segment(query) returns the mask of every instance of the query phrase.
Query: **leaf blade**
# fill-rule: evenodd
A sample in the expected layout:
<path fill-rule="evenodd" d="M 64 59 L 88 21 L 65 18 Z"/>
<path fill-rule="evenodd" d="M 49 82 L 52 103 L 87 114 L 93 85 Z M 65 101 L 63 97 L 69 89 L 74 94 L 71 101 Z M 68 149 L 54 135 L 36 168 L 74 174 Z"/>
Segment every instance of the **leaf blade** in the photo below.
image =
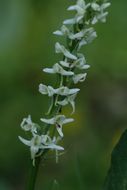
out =
<path fill-rule="evenodd" d="M 127 190 L 127 130 L 125 130 L 125 131 L 122 135 L 119 141 L 115 147 L 112 153 L 111 158 L 111 165 L 109 170 L 105 181 L 103 190 Z"/>

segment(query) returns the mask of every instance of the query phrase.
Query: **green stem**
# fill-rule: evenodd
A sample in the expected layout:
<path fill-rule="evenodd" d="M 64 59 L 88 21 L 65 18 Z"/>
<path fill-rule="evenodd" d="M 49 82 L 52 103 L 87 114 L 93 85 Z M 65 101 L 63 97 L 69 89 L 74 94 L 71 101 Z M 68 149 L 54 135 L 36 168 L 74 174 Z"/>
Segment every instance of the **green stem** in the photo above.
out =
<path fill-rule="evenodd" d="M 35 161 L 35 166 L 32 165 L 34 164 L 29 163 L 31 164 L 30 173 L 29 179 L 28 183 L 27 190 L 34 190 L 35 189 L 35 185 L 38 171 L 41 159 L 41 157 L 37 157 Z"/>

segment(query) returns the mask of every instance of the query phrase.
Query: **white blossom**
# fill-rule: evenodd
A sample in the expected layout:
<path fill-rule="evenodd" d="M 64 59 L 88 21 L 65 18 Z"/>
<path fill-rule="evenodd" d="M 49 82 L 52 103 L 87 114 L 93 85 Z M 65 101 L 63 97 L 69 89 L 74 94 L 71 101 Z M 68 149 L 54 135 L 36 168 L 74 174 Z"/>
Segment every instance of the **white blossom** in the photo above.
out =
<path fill-rule="evenodd" d="M 76 22 L 75 18 L 71 18 L 73 19 L 68 19 L 63 22 L 63 24 L 68 25 L 72 25 L 76 23 Z"/>
<path fill-rule="evenodd" d="M 79 53 L 77 55 L 78 60 L 77 58 L 77 60 L 72 62 L 73 63 L 69 63 L 66 59 L 64 61 L 60 61 L 60 64 L 64 67 L 68 68 L 73 69 L 74 67 L 79 69 L 82 70 L 88 69 L 90 66 L 91 65 L 86 64 L 86 60 L 83 54 Z"/>
<path fill-rule="evenodd" d="M 87 64 L 86 65 L 86 60 L 83 54 L 79 53 L 78 54 L 78 59 L 73 63 L 75 67 L 81 70 L 84 70 L 89 68 L 91 66 Z"/>
<path fill-rule="evenodd" d="M 56 90 L 51 86 L 47 86 L 43 84 L 40 84 L 39 87 L 39 92 L 44 95 L 48 95 L 49 97 L 53 96 L 56 92 Z"/>
<path fill-rule="evenodd" d="M 68 58 L 73 60 L 77 60 L 77 57 L 68 51 L 64 46 L 57 42 L 55 45 L 56 54 L 57 53 L 63 53 L 64 56 Z"/>
<path fill-rule="evenodd" d="M 80 91 L 80 89 L 76 88 L 70 89 L 67 87 L 63 87 L 65 86 L 61 87 L 57 89 L 56 88 L 56 93 L 59 95 L 66 96 L 74 94 Z"/>
<path fill-rule="evenodd" d="M 76 83 L 81 82 L 85 81 L 87 74 L 88 73 L 80 73 L 82 74 L 77 74 L 73 76 L 73 80 L 74 84 L 78 84 Z"/>
<path fill-rule="evenodd" d="M 92 5 L 91 6 L 94 11 L 100 11 L 100 7 L 99 4 L 98 4 L 94 2 L 90 4 Z"/>
<path fill-rule="evenodd" d="M 63 25 L 60 30 L 58 30 L 52 33 L 59 36 L 65 36 L 63 35 L 68 36 L 69 36 L 71 32 L 70 31 L 65 25 Z"/>
<path fill-rule="evenodd" d="M 60 61 L 60 64 L 64 67 L 71 68 L 71 64 L 68 62 L 67 62 L 66 58 L 64 61 Z"/>
<path fill-rule="evenodd" d="M 101 13 L 94 16 L 94 18 L 93 18 L 91 23 L 94 25 L 95 24 L 99 21 L 104 22 L 106 22 L 106 17 L 108 14 L 108 12 L 104 12 L 104 14 L 102 11 Z"/>
<path fill-rule="evenodd" d="M 55 139 L 52 140 L 48 135 L 42 135 L 40 136 L 35 134 L 32 138 L 31 140 L 27 140 L 19 136 L 20 141 L 27 146 L 31 147 L 30 148 L 31 156 L 32 161 L 33 159 L 33 164 L 36 164 L 34 163 L 35 161 L 36 156 L 37 158 L 37 153 L 39 153 L 39 151 L 43 151 L 45 149 L 57 150 L 61 151 L 59 150 L 64 150 L 64 148 L 55 144 L 57 142 L 53 140 Z"/>
<path fill-rule="evenodd" d="M 81 90 L 77 88 L 69 89 L 68 87 L 64 86 L 60 87 L 56 89 L 52 88 L 54 87 L 43 85 L 44 84 L 40 84 L 39 87 L 39 91 L 40 93 L 45 95 L 46 93 L 49 97 L 54 95 L 55 94 L 63 96 L 67 96 L 73 94 L 74 94 L 80 91 Z"/>
<path fill-rule="evenodd" d="M 112 4 L 109 2 L 105 3 L 104 2 L 101 6 L 101 9 L 104 10 L 110 6 Z"/>
<path fill-rule="evenodd" d="M 112 3 L 107 2 L 106 4 L 105 2 L 100 5 L 96 3 L 91 3 L 91 8 L 95 11 L 96 11 L 95 15 L 92 20 L 91 22 L 93 25 L 97 23 L 98 21 L 105 22 L 106 22 L 106 18 L 108 14 L 108 12 L 105 12 L 105 9 L 109 7 L 111 4 Z"/>
<path fill-rule="evenodd" d="M 86 8 L 86 4 L 84 0 L 78 0 L 76 4 L 77 5 L 73 5 L 71 6 L 66 10 L 73 11 L 73 10 L 77 11 L 78 15 L 84 15 Z"/>
<path fill-rule="evenodd" d="M 65 99 L 61 101 L 57 101 L 57 105 L 58 104 L 62 106 L 65 106 L 69 104 L 72 106 L 72 115 L 75 111 L 75 99 L 77 95 L 77 93 L 66 97 Z"/>
<path fill-rule="evenodd" d="M 54 125 L 55 125 L 58 132 L 61 137 L 63 137 L 64 136 L 62 131 L 62 127 L 63 125 L 74 121 L 74 119 L 72 118 L 67 118 L 63 115 L 57 115 L 54 117 L 49 119 L 41 118 L 41 121 L 47 124 Z"/>
<path fill-rule="evenodd" d="M 76 4 L 77 5 L 73 5 L 68 8 L 69 11 L 76 11 L 77 13 L 74 18 L 65 20 L 63 23 L 66 24 L 74 24 L 82 22 L 83 19 L 85 15 L 86 11 L 88 8 L 89 6 L 90 8 L 90 3 L 86 4 L 84 0 L 78 0 Z"/>
<path fill-rule="evenodd" d="M 82 38 L 86 38 L 87 39 L 90 35 L 91 37 L 91 33 L 95 32 L 94 29 L 95 28 L 89 27 L 91 28 L 82 29 L 80 32 L 73 34 L 70 35 L 70 39 L 74 40 L 75 39 L 81 40 Z"/>
<path fill-rule="evenodd" d="M 79 32 L 75 33 L 71 32 L 64 24 L 61 28 L 61 30 L 55 31 L 54 34 L 60 36 L 64 36 L 64 35 L 68 37 L 69 39 L 73 40 L 78 39 L 79 40 L 85 36 L 85 33 L 86 35 L 89 30 L 90 29 L 83 29 Z"/>
<path fill-rule="evenodd" d="M 47 73 L 53 74 L 57 73 L 62 75 L 65 76 L 71 76 L 75 74 L 71 71 L 65 71 L 67 70 L 63 69 L 63 67 L 61 67 L 57 62 L 53 67 L 54 68 L 46 68 L 42 70 Z"/>
<path fill-rule="evenodd" d="M 82 46 L 83 46 L 92 42 L 97 36 L 97 34 L 95 30 L 93 29 L 95 28 L 90 27 L 92 28 L 89 28 L 87 29 L 85 34 L 87 34 L 83 37 L 85 38 L 82 38 L 79 44 L 78 50 L 80 50 Z"/>
<path fill-rule="evenodd" d="M 26 119 L 25 117 L 21 123 L 21 128 L 25 131 L 31 131 L 33 133 L 37 133 L 37 129 L 38 125 L 32 122 L 31 118 L 30 114 Z"/>
<path fill-rule="evenodd" d="M 76 39 L 80 40 L 81 39 L 85 36 L 86 32 L 87 32 L 86 29 L 81 30 L 80 32 L 73 34 L 70 35 L 70 39 L 75 40 Z"/>

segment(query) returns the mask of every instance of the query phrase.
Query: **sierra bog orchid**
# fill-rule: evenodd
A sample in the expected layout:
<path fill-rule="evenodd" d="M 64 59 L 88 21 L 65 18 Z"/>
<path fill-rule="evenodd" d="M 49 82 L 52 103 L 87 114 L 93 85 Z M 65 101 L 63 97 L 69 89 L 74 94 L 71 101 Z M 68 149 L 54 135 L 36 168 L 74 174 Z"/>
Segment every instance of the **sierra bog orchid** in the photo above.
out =
<path fill-rule="evenodd" d="M 59 81 L 57 86 L 52 86 L 45 84 L 39 84 L 39 92 L 43 95 L 47 95 L 51 102 L 46 116 L 40 119 L 43 125 L 40 126 L 33 122 L 30 115 L 22 121 L 21 126 L 22 129 L 31 135 L 30 139 L 26 139 L 19 136 L 20 141 L 24 144 L 29 147 L 34 167 L 36 167 L 36 160 L 39 156 L 41 159 L 46 151 L 46 153 L 50 150 L 54 150 L 58 157 L 58 151 L 63 151 L 64 149 L 61 145 L 57 144 L 63 139 L 64 135 L 64 125 L 74 121 L 74 118 L 69 118 L 62 113 L 63 106 L 70 105 L 72 108 L 71 116 L 75 111 L 75 100 L 80 90 L 79 88 L 75 88 L 75 84 L 85 81 L 87 74 L 87 69 L 90 68 L 83 53 L 80 52 L 81 48 L 92 42 L 97 36 L 94 26 L 99 22 L 106 22 L 106 18 L 108 14 L 106 10 L 111 4 L 105 0 L 94 0 L 87 3 L 83 0 L 77 0 L 76 4 L 69 7 L 67 10 L 76 12 L 73 18 L 67 19 L 64 21 L 62 26 L 60 30 L 56 30 L 53 34 L 66 39 L 67 43 L 66 45 L 61 44 L 60 42 L 56 42 L 55 47 L 55 52 L 62 55 L 62 58 L 50 68 L 44 68 L 43 71 L 44 72 L 51 75 L 51 74 L 58 75 Z"/>

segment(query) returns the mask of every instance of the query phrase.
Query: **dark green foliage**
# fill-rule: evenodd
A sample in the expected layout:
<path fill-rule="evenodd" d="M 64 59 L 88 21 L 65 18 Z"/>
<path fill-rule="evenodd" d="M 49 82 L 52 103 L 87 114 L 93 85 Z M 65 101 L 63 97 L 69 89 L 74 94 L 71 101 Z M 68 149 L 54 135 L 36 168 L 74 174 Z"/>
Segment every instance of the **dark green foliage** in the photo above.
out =
<path fill-rule="evenodd" d="M 111 165 L 105 182 L 104 189 L 105 190 L 127 190 L 127 129 L 123 134 L 118 143 L 114 149 L 112 153 L 111 161 Z"/>

